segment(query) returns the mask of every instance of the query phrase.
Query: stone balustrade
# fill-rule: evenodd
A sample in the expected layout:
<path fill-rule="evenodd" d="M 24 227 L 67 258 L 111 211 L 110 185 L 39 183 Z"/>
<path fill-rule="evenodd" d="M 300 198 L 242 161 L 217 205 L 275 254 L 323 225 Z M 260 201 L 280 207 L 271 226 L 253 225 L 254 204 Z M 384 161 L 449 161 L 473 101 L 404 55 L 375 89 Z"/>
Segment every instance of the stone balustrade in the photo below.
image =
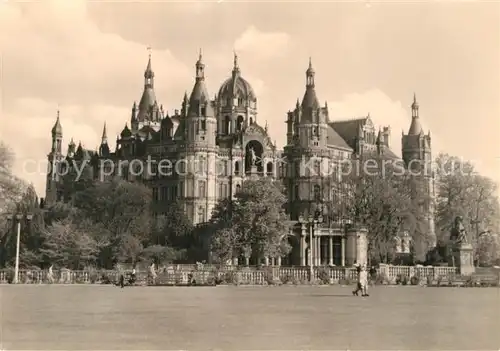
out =
<path fill-rule="evenodd" d="M 194 272 L 196 279 L 206 281 L 209 275 L 216 276 L 223 282 L 227 280 L 227 275 L 232 275 L 232 279 L 241 284 L 261 285 L 272 280 L 284 282 L 304 283 L 309 281 L 309 267 L 298 267 L 276 266 L 258 267 L 226 266 L 204 265 L 202 269 L 194 265 L 171 265 L 157 270 L 158 280 L 173 285 L 182 285 L 188 283 L 190 273 Z M 386 278 L 388 283 L 394 282 L 398 276 L 405 276 L 409 278 L 417 276 L 421 279 L 444 277 L 449 278 L 457 274 L 457 269 L 452 267 L 396 266 L 381 264 L 378 270 L 379 274 Z M 53 270 L 53 284 L 89 284 L 117 282 L 118 271 L 94 270 L 72 271 L 71 269 Z M 349 267 L 321 266 L 314 268 L 314 280 L 327 280 L 331 283 L 336 283 L 344 281 L 354 281 L 357 277 L 356 269 Z M 19 283 L 36 284 L 48 283 L 48 270 L 19 270 Z M 0 270 L 0 284 L 7 284 L 14 274 L 12 269 Z M 137 282 L 146 282 L 148 274 L 146 270 L 137 271 Z"/>

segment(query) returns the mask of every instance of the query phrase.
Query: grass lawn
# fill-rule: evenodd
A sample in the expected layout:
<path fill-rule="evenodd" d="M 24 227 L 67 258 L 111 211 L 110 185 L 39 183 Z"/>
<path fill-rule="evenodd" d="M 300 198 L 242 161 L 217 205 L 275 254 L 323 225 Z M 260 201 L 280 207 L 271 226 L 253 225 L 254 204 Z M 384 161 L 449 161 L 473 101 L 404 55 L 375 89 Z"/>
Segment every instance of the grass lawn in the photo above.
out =
<path fill-rule="evenodd" d="M 437 288 L 405 287 L 373 287 L 368 298 L 351 296 L 352 287 L 329 286 L 325 287 L 288 286 L 284 287 L 133 287 L 121 289 L 113 286 L 71 285 L 66 286 L 48 285 L 0 286 L 1 309 L 0 349 L 47 350 L 173 350 L 222 350 L 297 350 L 301 349 L 346 350 L 432 349 L 447 350 L 500 350 L 500 288 Z"/>

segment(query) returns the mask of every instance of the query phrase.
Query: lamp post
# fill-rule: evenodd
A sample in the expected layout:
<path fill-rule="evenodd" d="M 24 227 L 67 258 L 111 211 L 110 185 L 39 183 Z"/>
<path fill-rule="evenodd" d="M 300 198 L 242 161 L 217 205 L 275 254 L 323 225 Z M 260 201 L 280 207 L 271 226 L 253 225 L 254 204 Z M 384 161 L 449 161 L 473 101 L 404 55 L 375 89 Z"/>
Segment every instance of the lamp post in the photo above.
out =
<path fill-rule="evenodd" d="M 19 273 L 19 266 L 20 246 L 21 224 L 21 220 L 24 218 L 29 221 L 32 219 L 32 214 L 27 214 L 25 215 L 21 213 L 18 213 L 14 215 L 8 215 L 8 219 L 17 221 L 16 226 L 16 249 L 15 266 L 15 270 L 14 274 L 13 283 L 16 284 L 18 283 Z"/>

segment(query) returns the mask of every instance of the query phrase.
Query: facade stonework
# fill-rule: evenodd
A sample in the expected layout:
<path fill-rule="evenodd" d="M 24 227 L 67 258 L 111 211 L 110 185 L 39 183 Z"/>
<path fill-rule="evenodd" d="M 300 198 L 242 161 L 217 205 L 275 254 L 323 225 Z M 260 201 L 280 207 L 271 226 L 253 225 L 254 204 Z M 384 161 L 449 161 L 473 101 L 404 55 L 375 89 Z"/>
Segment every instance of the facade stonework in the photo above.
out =
<path fill-rule="evenodd" d="M 201 53 L 195 65 L 195 81 L 190 95 L 185 94 L 180 109 L 169 115 L 157 101 L 154 88 L 154 75 L 150 56 L 144 75 L 144 89 L 139 104 L 133 103 L 130 119 L 116 139 L 116 146 L 113 151 L 104 125 L 101 144 L 96 151 L 87 150 L 70 140 L 66 156 L 62 153 L 63 132 L 59 115 L 52 131 L 52 146 L 47 158 L 52 166 L 47 175 L 45 205 L 49 206 L 56 201 L 70 201 L 73 192 L 84 187 L 86 181 L 108 180 L 118 176 L 129 181 L 141 181 L 151 187 L 155 213 L 161 215 L 174 200 L 182 204 L 189 219 L 195 224 L 207 222 L 217 201 L 224 198 L 232 198 L 246 179 L 264 177 L 283 182 L 288 194 L 287 211 L 293 224 L 289 239 L 293 247 L 292 254 L 278 261 L 288 264 L 306 265 L 308 261 L 308 246 L 312 247 L 315 264 L 345 265 L 357 260 L 367 261 L 359 249 L 366 250 L 366 235 L 361 228 L 354 235 L 341 220 L 325 217 L 325 221 L 313 229 L 298 220 L 314 214 L 317 203 L 322 203 L 326 214 L 329 206 L 334 206 L 336 190 L 340 187 L 340 175 L 332 175 L 328 168 L 333 163 L 348 159 L 380 155 L 392 159 L 399 158 L 389 149 L 390 127 L 385 127 L 377 132 L 370 116 L 340 121 L 330 119 L 327 103 L 320 105 L 315 88 L 315 72 L 310 60 L 306 73 L 305 95 L 286 115 L 286 145 L 281 150 L 270 140 L 267 124 L 263 127 L 258 120 L 257 97 L 249 82 L 243 78 L 236 54 L 230 75 L 222 84 L 217 95 L 211 99 L 205 84 L 205 66 Z M 412 121 L 408 134 L 403 135 L 403 159 L 407 165 L 412 160 L 431 160 L 430 133 L 426 135 L 422 132 L 418 114 L 418 104 L 414 99 Z M 57 174 L 67 164 L 63 160 L 86 164 L 82 178 L 73 185 Z M 434 236 L 433 204 L 427 204 L 429 228 Z M 433 175 L 428 175 L 423 180 L 430 195 L 434 195 Z M 313 244 L 309 243 L 309 229 L 313 230 Z"/>

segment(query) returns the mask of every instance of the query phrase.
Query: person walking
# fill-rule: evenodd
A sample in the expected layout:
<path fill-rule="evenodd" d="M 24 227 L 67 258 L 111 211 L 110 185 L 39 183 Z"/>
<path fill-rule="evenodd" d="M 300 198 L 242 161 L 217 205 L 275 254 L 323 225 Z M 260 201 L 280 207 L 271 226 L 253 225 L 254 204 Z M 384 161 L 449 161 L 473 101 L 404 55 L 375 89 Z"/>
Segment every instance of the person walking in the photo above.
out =
<path fill-rule="evenodd" d="M 53 284 L 54 283 L 53 270 L 53 266 L 52 264 L 49 268 L 47 276 L 48 282 L 49 284 Z"/>
<path fill-rule="evenodd" d="M 357 280 L 356 289 L 351 293 L 355 296 L 358 296 L 359 291 L 362 291 L 361 280 L 360 281 L 361 275 L 361 264 L 360 266 L 357 262 L 353 264 L 356 269 L 357 275 Z"/>
<path fill-rule="evenodd" d="M 361 288 L 362 294 L 363 297 L 369 296 L 368 293 L 368 270 L 366 266 L 367 265 L 363 265 L 359 274 L 360 277 L 359 282 Z"/>

